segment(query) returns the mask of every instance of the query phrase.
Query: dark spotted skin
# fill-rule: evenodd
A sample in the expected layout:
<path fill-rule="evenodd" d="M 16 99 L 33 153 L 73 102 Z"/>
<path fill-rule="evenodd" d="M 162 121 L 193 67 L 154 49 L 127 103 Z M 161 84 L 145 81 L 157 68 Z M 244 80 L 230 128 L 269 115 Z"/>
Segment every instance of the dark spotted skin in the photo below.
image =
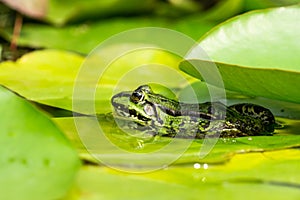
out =
<path fill-rule="evenodd" d="M 219 102 L 208 102 L 201 104 L 190 104 L 178 102 L 167 98 L 159 94 L 154 93 L 148 85 L 144 85 L 131 92 L 122 92 L 113 96 L 111 102 L 117 116 L 124 117 L 133 121 L 137 124 L 136 128 L 144 131 L 148 134 L 165 136 L 170 137 L 191 138 L 218 137 L 238 137 L 247 136 L 272 135 L 275 125 L 275 119 L 270 110 L 261 106 L 247 103 L 237 104 L 228 107 Z"/>

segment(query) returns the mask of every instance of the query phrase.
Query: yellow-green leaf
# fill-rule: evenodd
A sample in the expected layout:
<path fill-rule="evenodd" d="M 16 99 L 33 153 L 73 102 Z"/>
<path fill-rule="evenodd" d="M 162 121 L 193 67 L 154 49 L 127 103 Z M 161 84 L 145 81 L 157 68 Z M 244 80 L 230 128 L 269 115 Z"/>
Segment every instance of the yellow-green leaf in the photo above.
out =
<path fill-rule="evenodd" d="M 0 193 L 1 199 L 6 199 L 15 200 L 20 199 L 29 200 L 48 199 L 50 200 L 60 198 L 69 190 L 80 164 L 78 157 L 70 143 L 63 134 L 46 115 L 40 112 L 25 100 L 17 96 L 3 87 L 0 87 L 0 111 L 2 116 L 0 120 L 1 131 L 0 132 L 0 151 L 1 155 L 0 162 Z"/>

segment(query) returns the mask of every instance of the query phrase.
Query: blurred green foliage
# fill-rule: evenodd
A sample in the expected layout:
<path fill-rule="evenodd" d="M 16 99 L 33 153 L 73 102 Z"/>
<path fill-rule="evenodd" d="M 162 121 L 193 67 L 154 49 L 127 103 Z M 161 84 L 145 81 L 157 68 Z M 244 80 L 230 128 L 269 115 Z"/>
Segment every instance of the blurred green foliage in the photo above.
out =
<path fill-rule="evenodd" d="M 281 199 L 285 197 L 291 199 L 298 199 L 300 179 L 298 173 L 300 169 L 299 160 L 299 119 L 277 118 L 286 127 L 276 131 L 274 136 L 228 139 L 219 140 L 211 154 L 202 160 L 198 157 L 203 140 L 194 140 L 178 160 L 165 169 L 145 174 L 130 174 L 114 170 L 104 166 L 91 155 L 80 139 L 75 120 L 90 120 L 89 116 L 73 118 L 69 111 L 81 112 L 73 107 L 73 91 L 77 76 L 87 55 L 99 44 L 118 33 L 131 29 L 151 26 L 171 29 L 183 33 L 200 43 L 216 64 L 224 78 L 226 93 L 232 102 L 262 102 L 280 116 L 299 118 L 299 95 L 297 90 L 299 75 L 299 34 L 298 17 L 300 12 L 299 5 L 274 10 L 269 8 L 299 4 L 299 0 L 136 0 L 68 0 L 64 1 L 56 0 L 41 1 L 31 0 L 5 0 L 0 5 L 0 49 L 1 53 L 0 74 L 0 84 L 7 88 L 0 87 L 0 108 L 2 115 L 0 136 L 2 142 L 0 150 L 2 157 L 0 171 L 2 175 L 0 197 L 7 192 L 7 199 L 18 199 L 17 195 L 23 193 L 24 199 L 46 199 L 51 198 L 68 200 L 85 199 L 182 199 L 214 198 L 221 199 Z M 147 76 L 168 77 L 168 73 L 164 73 L 152 70 L 144 71 L 142 80 L 136 81 L 134 76 L 119 84 L 123 74 L 132 70 L 134 66 L 150 62 L 169 66 L 188 80 L 197 91 L 197 99 L 210 99 L 206 83 L 195 80 L 204 78 L 178 57 L 168 52 L 147 50 L 132 52 L 114 62 L 112 70 L 108 70 L 96 86 L 90 84 L 90 76 L 82 78 L 80 90 L 83 94 L 77 100 L 84 105 L 90 103 L 84 94 L 86 91 L 95 90 L 95 105 L 98 117 L 111 142 L 118 147 L 126 151 L 139 153 L 156 151 L 173 141 L 171 138 L 160 138 L 151 142 L 127 134 L 104 114 L 111 111 L 110 98 L 116 86 L 121 90 L 135 89 L 137 82 L 147 81 Z M 175 94 L 189 100 L 187 85 L 165 78 L 170 88 L 174 89 Z M 125 170 L 130 164 L 123 161 L 128 155 L 115 154 L 114 150 L 108 149 L 104 154 L 111 157 L 115 165 Z M 160 155 L 155 159 L 167 158 L 186 146 L 187 140 L 176 139 L 173 150 Z M 106 56 L 89 63 L 92 67 L 89 73 L 92 77 L 103 64 Z M 83 128 L 85 136 L 89 137 L 97 134 L 96 128 L 86 123 Z M 121 44 L 106 50 L 106 55 L 113 54 L 130 44 Z M 84 161 L 84 165 L 80 170 L 75 182 L 73 178 L 79 166 L 78 156 Z M 197 67 L 206 67 L 207 60 L 197 56 Z M 45 111 L 52 114 L 65 113 L 66 118 L 53 118 L 43 113 Z M 156 160 L 152 162 L 139 160 L 140 168 L 156 164 Z M 40 104 L 41 113 L 32 106 L 32 102 Z M 74 184 L 68 195 L 64 196 L 72 184 Z M 96 141 L 98 145 L 105 145 L 103 141 Z M 9 90 L 16 92 L 23 97 L 13 94 Z M 129 167 L 131 171 L 140 169 Z"/>

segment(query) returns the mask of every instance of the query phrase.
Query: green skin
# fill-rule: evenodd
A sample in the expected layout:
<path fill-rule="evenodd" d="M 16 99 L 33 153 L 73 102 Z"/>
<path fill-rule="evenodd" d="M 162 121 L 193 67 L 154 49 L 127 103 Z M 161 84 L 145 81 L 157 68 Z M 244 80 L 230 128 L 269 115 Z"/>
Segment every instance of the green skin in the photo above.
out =
<path fill-rule="evenodd" d="M 258 105 L 245 103 L 232 105 L 228 107 L 219 102 L 209 102 L 201 104 L 190 104 L 178 102 L 167 98 L 159 94 L 154 93 L 148 85 L 142 85 L 132 92 L 122 92 L 117 94 L 112 97 L 111 102 L 115 111 L 115 115 L 128 121 L 134 122 L 134 128 L 144 132 L 145 134 L 158 135 L 170 137 L 191 138 L 220 137 L 240 137 L 245 136 L 272 135 L 275 125 L 275 120 L 273 114 L 267 109 Z"/>

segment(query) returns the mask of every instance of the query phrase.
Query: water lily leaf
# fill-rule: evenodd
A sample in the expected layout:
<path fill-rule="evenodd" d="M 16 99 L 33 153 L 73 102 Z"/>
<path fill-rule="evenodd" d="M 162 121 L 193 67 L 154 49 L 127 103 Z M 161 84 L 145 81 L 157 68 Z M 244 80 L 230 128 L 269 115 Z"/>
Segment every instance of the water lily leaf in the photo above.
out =
<path fill-rule="evenodd" d="M 77 25 L 72 25 L 59 28 L 47 25 L 25 23 L 22 27 L 20 37 L 18 40 L 18 45 L 23 46 L 39 48 L 50 48 L 70 50 L 86 54 L 90 52 L 102 42 L 108 38 L 120 32 L 135 28 L 152 27 L 163 27 L 177 30 L 195 39 L 197 39 L 213 27 L 216 23 L 209 22 L 205 22 L 200 18 L 191 18 L 178 20 L 174 22 L 166 19 L 158 18 L 151 18 L 153 19 L 137 17 L 128 19 L 124 18 L 103 20 L 103 21 L 92 23 L 85 23 Z M 0 32 L 3 37 L 10 41 L 12 37 L 12 29 L 0 29 Z"/>
<path fill-rule="evenodd" d="M 24 56 L 16 62 L 9 61 L 0 63 L 1 72 L 0 75 L 0 83 L 30 100 L 61 108 L 63 108 L 71 110 L 71 102 L 73 83 L 80 65 L 83 61 L 83 57 L 72 53 L 51 50 L 41 51 L 28 54 Z"/>
<path fill-rule="evenodd" d="M 0 86 L 0 111 L 3 116 L 0 120 L 1 132 L 1 141 L 0 150 L 1 154 L 0 163 L 0 173 L 1 177 L 0 184 L 0 188 L 1 198 L 6 199 L 20 199 L 21 196 L 23 200 L 40 199 L 54 199 L 62 197 L 69 189 L 80 164 L 78 157 L 72 146 L 62 133 L 49 118 L 39 111 L 26 101 L 4 88 Z"/>
<path fill-rule="evenodd" d="M 228 18 L 233 16 L 241 12 L 243 5 L 243 0 L 222 0 L 213 2 L 211 1 L 196 1 L 189 0 L 185 1 L 171 1 L 169 2 L 169 6 L 162 6 L 158 7 L 159 11 L 157 12 L 160 12 L 168 16 L 172 16 L 173 15 L 178 16 L 183 13 L 188 13 L 195 14 L 190 16 L 192 17 L 200 17 L 203 19 L 211 21 L 223 21 Z"/>
<path fill-rule="evenodd" d="M 95 17 L 104 17 L 116 15 L 135 13 L 141 13 L 146 12 L 153 9 L 156 0 L 147 0 L 142 3 L 137 0 L 130 0 L 125 2 L 121 0 L 109 1 L 99 1 L 95 0 L 89 1 L 81 1 L 79 0 L 67 1 L 49 0 L 47 14 L 43 19 L 47 21 L 57 25 L 62 25 L 70 21 L 76 21 L 90 18 Z"/>
<path fill-rule="evenodd" d="M 63 51 L 49 50 L 36 51 L 25 55 L 15 62 L 9 61 L 1 63 L 0 83 L 30 100 L 55 107 L 82 113 L 89 114 L 94 113 L 83 107 L 86 105 L 95 105 L 97 113 L 106 113 L 111 111 L 110 100 L 116 87 L 119 91 L 132 90 L 142 84 L 146 84 L 155 77 L 159 80 L 159 77 L 166 77 L 162 79 L 169 87 L 173 88 L 178 87 L 182 84 L 180 79 L 174 80 L 174 76 L 171 76 L 170 71 L 176 74 L 179 73 L 183 77 L 187 76 L 177 68 L 180 58 L 170 53 L 159 50 L 146 49 L 129 53 L 119 58 L 107 69 L 105 73 L 101 74 L 107 67 L 98 56 L 95 56 L 87 61 L 83 57 L 76 54 Z M 129 45 L 118 45 L 113 48 L 105 49 L 106 54 L 112 56 L 122 48 L 126 49 Z M 88 62 L 87 66 L 88 73 L 77 80 L 78 72 L 82 68 L 84 61 Z M 85 94 L 91 91 L 95 91 L 95 99 L 89 99 Z M 74 87 L 75 81 L 80 86 L 76 88 L 77 96 L 73 98 Z M 76 98 L 76 103 L 82 105 L 82 109 L 72 105 L 74 98 Z M 168 66 L 168 70 L 161 69 L 159 75 L 157 71 L 160 66 Z M 139 70 L 135 70 L 136 73 L 133 73 L 135 67 L 143 66 L 147 66 Z M 101 76 L 101 80 L 92 84 L 91 80 L 96 78 L 97 81 Z M 156 66 L 147 68 L 151 64 Z M 136 74 L 138 72 L 138 79 Z"/>
<path fill-rule="evenodd" d="M 185 61 L 180 64 L 180 68 L 187 73 L 201 80 L 205 80 L 204 79 L 197 70 L 201 69 L 207 71 L 211 69 L 211 67 L 217 66 L 220 73 L 224 82 L 224 87 L 229 90 L 236 91 L 242 94 L 252 96 L 257 96 L 280 100 L 285 101 L 300 103 L 300 96 L 297 85 L 300 81 L 300 73 L 297 71 L 293 71 L 276 69 L 256 68 L 227 64 L 216 62 L 215 63 L 207 61 L 195 60 L 188 60 L 190 61 Z M 209 84 L 213 85 L 215 84 L 214 79 L 205 79 Z"/>
<path fill-rule="evenodd" d="M 296 52 L 300 52 L 300 29 L 298 25 L 300 6 L 293 6 L 274 9 L 270 9 L 252 12 L 236 17 L 220 25 L 206 35 L 199 43 L 198 47 L 201 47 L 215 63 L 208 61 L 207 57 L 197 54 L 196 49 L 192 50 L 187 59 L 191 61 L 192 65 L 186 61 L 181 64 L 181 69 L 189 74 L 202 80 L 206 78 L 199 74 L 198 70 L 208 70 L 217 67 L 223 79 L 225 88 L 231 90 L 254 96 L 260 96 L 269 98 L 299 103 L 300 99 L 297 85 L 300 81 L 300 76 L 299 59 Z M 211 84 L 216 84 L 213 78 L 208 81 Z"/>
<path fill-rule="evenodd" d="M 93 143 L 99 154 L 110 156 L 114 159 L 109 161 L 116 166 L 128 165 L 132 155 L 127 154 L 127 152 L 140 153 L 158 152 L 160 158 L 156 160 L 145 158 L 141 158 L 135 163 L 131 163 L 133 165 L 148 167 L 148 165 L 157 166 L 161 161 L 161 159 L 171 159 L 175 153 L 181 152 L 181 154 L 174 163 L 179 164 L 199 162 L 205 163 L 220 163 L 228 161 L 233 155 L 247 152 L 266 151 L 300 146 L 300 137 L 298 131 L 300 124 L 298 120 L 286 120 L 282 119 L 286 128 L 277 130 L 273 136 L 263 136 L 220 139 L 206 157 L 200 157 L 200 152 L 203 145 L 203 140 L 194 140 L 170 138 L 163 137 L 154 139 L 152 138 L 143 138 L 142 135 L 134 135 L 125 131 L 120 129 L 108 115 L 97 116 L 103 133 L 99 132 L 99 124 L 93 123 L 93 119 L 88 117 L 87 118 L 81 117 L 80 119 L 83 125 L 78 128 L 78 119 L 74 118 L 55 118 L 54 121 L 65 133 L 68 137 L 76 146 L 81 158 L 97 163 L 94 157 L 88 154 L 87 149 L 90 150 L 90 144 Z M 105 146 L 108 141 L 114 145 L 106 147 L 108 149 L 96 148 Z M 99 134 L 105 134 L 107 140 L 99 140 Z M 169 146 L 167 151 L 161 151 L 161 155 L 158 151 L 168 146 L 172 142 L 172 146 Z M 126 151 L 121 152 L 115 149 L 116 146 Z M 81 145 L 83 141 L 85 146 Z"/>
<path fill-rule="evenodd" d="M 158 170 L 150 173 L 138 174 L 130 174 L 119 171 L 112 170 L 106 167 L 86 167 L 81 169 L 77 182 L 77 186 L 81 191 L 74 194 L 74 198 L 91 199 L 99 198 L 112 199 L 128 198 L 133 199 L 154 199 L 170 199 L 174 198 L 193 199 L 198 195 L 205 199 L 210 199 L 213 192 L 213 198 L 220 199 L 238 199 L 245 198 L 245 194 L 248 194 L 246 199 L 264 199 L 268 198 L 277 199 L 287 198 L 292 199 L 297 199 L 300 193 L 298 189 L 300 178 L 298 174 L 299 168 L 299 150 L 293 149 L 270 152 L 245 154 L 236 155 L 228 162 L 223 164 L 213 165 L 208 165 L 201 163 L 192 163 L 188 165 L 178 166 L 170 166 L 163 170 Z M 113 192 L 117 186 L 118 192 Z M 133 191 L 128 194 L 128 190 Z M 157 191 L 154 194 L 153 190 Z"/>
<path fill-rule="evenodd" d="M 280 186 L 286 186 L 295 184 L 295 187 L 300 181 L 300 177 L 296 172 L 299 168 L 298 162 L 299 160 L 299 149 L 285 149 L 287 150 L 270 151 L 266 152 L 238 154 L 234 155 L 228 162 L 216 165 L 212 164 L 213 165 L 202 163 L 192 163 L 181 166 L 171 166 L 166 172 L 162 171 L 154 172 L 146 175 L 146 177 L 158 179 L 162 179 L 166 181 L 171 181 L 180 184 L 188 185 L 191 187 L 197 187 L 195 181 L 201 184 L 214 183 L 219 183 L 224 181 L 228 181 L 238 183 L 250 183 L 252 182 L 260 184 L 272 184 Z M 194 182 L 190 180 L 194 178 Z M 177 178 L 179 177 L 186 177 L 184 178 Z"/>
<path fill-rule="evenodd" d="M 244 3 L 243 0 L 224 0 L 217 2 L 217 3 L 214 7 L 210 9 L 206 12 L 204 13 L 203 18 L 209 20 L 223 21 L 237 14 L 242 10 L 243 4 Z"/>
<path fill-rule="evenodd" d="M 288 0 L 284 1 L 278 0 L 244 0 L 244 5 L 246 10 L 251 10 L 267 8 L 272 7 L 286 6 L 296 4 L 300 3 L 299 2 L 299 0 Z"/>

